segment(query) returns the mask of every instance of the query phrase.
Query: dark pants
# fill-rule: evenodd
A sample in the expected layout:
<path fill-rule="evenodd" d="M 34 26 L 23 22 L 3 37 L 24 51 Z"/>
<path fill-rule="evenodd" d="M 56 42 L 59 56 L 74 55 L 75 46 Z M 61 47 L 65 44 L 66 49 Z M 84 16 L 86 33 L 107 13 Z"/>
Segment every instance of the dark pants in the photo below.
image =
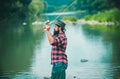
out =
<path fill-rule="evenodd" d="M 65 72 L 67 68 L 67 64 L 60 62 L 58 62 L 54 64 L 52 68 L 52 70 L 51 79 L 66 79 L 66 72 Z"/>

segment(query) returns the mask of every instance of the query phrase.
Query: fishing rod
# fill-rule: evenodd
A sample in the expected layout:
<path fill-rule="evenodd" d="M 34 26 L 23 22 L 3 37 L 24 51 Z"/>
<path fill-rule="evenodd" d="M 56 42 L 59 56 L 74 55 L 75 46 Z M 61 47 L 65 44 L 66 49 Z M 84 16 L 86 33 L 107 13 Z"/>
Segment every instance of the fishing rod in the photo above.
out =
<path fill-rule="evenodd" d="M 74 0 L 70 5 L 65 8 L 64 8 L 63 12 L 64 12 L 70 8 L 74 3 L 76 3 L 77 0 Z M 46 25 L 51 24 L 52 24 L 52 21 L 49 20 L 45 21 L 45 23 Z M 54 21 L 58 19 L 61 15 L 60 15 L 56 16 L 56 18 L 54 20 Z"/>

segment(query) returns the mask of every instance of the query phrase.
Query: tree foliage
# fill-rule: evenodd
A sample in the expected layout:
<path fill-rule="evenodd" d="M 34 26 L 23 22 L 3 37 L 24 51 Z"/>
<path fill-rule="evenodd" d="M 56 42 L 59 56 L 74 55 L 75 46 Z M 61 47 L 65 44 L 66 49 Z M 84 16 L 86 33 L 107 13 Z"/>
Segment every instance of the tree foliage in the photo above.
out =
<path fill-rule="evenodd" d="M 76 3 L 77 9 L 83 10 L 87 10 L 89 13 L 93 13 L 96 12 L 101 11 L 112 8 L 113 7 L 112 4 L 107 4 L 109 3 L 105 0 L 77 0 L 77 5 Z"/>
<path fill-rule="evenodd" d="M 107 0 L 108 4 L 110 4 L 119 9 L 120 9 L 120 0 Z"/>
<path fill-rule="evenodd" d="M 68 11 L 79 10 L 84 10 L 89 11 L 87 12 L 92 14 L 93 13 L 102 11 L 111 9 L 112 8 L 119 8 L 120 10 L 120 6 L 119 3 L 120 5 L 120 0 L 57 0 L 57 3 L 56 0 L 44 0 L 45 2 L 46 8 L 48 8 L 44 11 L 49 12 L 59 11 L 62 10 L 68 6 L 74 1 L 76 1 L 76 3 L 72 5 L 73 6 L 69 8 Z"/>
<path fill-rule="evenodd" d="M 86 10 L 90 13 L 98 12 L 101 11 L 108 10 L 112 8 L 118 8 L 119 10 L 120 6 L 119 3 L 120 5 L 120 0 L 77 0 L 76 7 L 78 9 L 82 10 Z"/>
<path fill-rule="evenodd" d="M 34 9 L 34 10 L 36 14 L 36 11 L 39 13 L 43 11 L 44 6 L 43 5 L 43 0 L 1 0 L 0 3 L 0 7 L 1 5 L 0 10 L 0 20 L 7 18 L 15 17 L 19 18 L 23 18 L 22 19 L 28 16 L 30 15 L 28 14 L 33 14 L 34 16 L 34 13 L 31 13 L 34 11 L 30 11 Z"/>
<path fill-rule="evenodd" d="M 91 15 L 87 15 L 85 18 L 85 20 L 96 20 L 100 22 L 107 22 L 105 21 L 110 22 L 116 22 L 114 23 L 120 22 L 120 18 L 119 20 L 120 16 L 119 17 L 120 12 L 119 9 L 115 9 L 117 8 L 110 10 L 109 11 L 105 11 L 101 13 L 96 14 L 92 16 Z"/>
<path fill-rule="evenodd" d="M 36 18 L 41 14 L 39 13 L 42 13 L 44 9 L 44 7 L 43 0 L 32 0 L 32 1 L 29 6 L 30 14 L 31 15 L 35 16 L 33 17 Z"/>
<path fill-rule="evenodd" d="M 45 12 L 63 12 L 63 8 L 64 10 L 67 6 L 68 8 L 68 4 L 69 5 L 75 0 L 44 0 L 45 5 L 46 7 L 44 11 Z M 69 9 L 74 7 L 74 6 L 73 4 L 73 6 L 68 9 L 69 10 L 71 10 Z"/>

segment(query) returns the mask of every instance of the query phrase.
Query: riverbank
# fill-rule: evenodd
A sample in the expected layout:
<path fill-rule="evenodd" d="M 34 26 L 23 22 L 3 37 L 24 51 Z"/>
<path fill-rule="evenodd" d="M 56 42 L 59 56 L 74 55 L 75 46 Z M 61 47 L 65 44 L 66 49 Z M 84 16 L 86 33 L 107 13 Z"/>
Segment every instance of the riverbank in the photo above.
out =
<path fill-rule="evenodd" d="M 101 22 L 94 20 L 88 20 L 88 21 L 84 19 L 80 19 L 76 21 L 63 21 L 68 25 L 76 24 L 80 24 L 84 25 L 82 24 L 95 25 L 101 25 L 110 26 L 108 25 L 113 26 L 114 25 L 119 26 L 120 24 L 120 23 L 108 22 Z"/>
<path fill-rule="evenodd" d="M 108 10 L 101 12 L 98 13 L 93 15 L 88 15 L 84 17 L 84 20 L 80 20 L 79 22 L 81 22 L 89 24 L 98 24 L 102 25 L 100 24 L 105 25 L 120 25 L 120 17 L 119 13 L 120 15 L 120 10 L 116 8 L 110 10 Z"/>
<path fill-rule="evenodd" d="M 115 23 L 114 22 L 110 22 L 104 21 L 106 22 L 101 22 L 94 20 L 89 20 L 81 19 L 76 22 L 82 24 L 97 25 L 120 25 L 120 23 L 119 22 Z"/>
<path fill-rule="evenodd" d="M 81 19 L 77 18 L 78 17 L 65 16 L 63 19 L 63 20 L 68 21 L 70 21 L 74 23 L 88 24 L 93 25 L 120 25 L 120 21 L 119 17 L 120 19 L 119 13 L 120 15 L 120 10 L 116 8 L 110 10 L 106 10 L 102 12 L 96 13 L 98 14 L 91 15 L 87 15 Z"/>
<path fill-rule="evenodd" d="M 89 20 L 81 19 L 76 20 L 78 21 L 74 21 L 64 20 L 66 23 L 71 25 L 72 24 L 83 24 L 96 25 L 114 25 L 119 26 L 120 24 L 120 22 L 115 22 L 117 23 L 113 22 L 109 22 L 105 21 L 106 22 L 102 22 L 95 20 Z"/>

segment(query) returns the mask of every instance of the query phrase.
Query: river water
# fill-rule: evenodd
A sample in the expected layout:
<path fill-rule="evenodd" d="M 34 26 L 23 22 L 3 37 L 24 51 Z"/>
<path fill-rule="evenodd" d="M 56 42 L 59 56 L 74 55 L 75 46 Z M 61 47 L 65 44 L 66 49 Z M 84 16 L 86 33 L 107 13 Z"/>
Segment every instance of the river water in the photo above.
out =
<path fill-rule="evenodd" d="M 102 28 L 105 27 L 106 30 L 97 29 L 93 27 L 89 27 L 88 25 L 76 24 L 67 24 L 66 27 L 66 34 L 68 39 L 67 54 L 69 62 L 68 68 L 66 72 L 67 78 L 68 79 L 120 79 L 120 31 L 119 27 L 115 26 L 114 28 L 112 27 L 101 26 Z M 43 79 L 44 76 L 50 76 L 51 72 L 50 55 L 51 47 L 48 42 L 46 34 L 42 31 L 42 26 L 38 25 L 14 25 L 17 27 L 10 27 L 6 29 L 1 29 L 0 32 L 0 79 Z M 21 26 L 19 27 L 16 26 Z"/>

